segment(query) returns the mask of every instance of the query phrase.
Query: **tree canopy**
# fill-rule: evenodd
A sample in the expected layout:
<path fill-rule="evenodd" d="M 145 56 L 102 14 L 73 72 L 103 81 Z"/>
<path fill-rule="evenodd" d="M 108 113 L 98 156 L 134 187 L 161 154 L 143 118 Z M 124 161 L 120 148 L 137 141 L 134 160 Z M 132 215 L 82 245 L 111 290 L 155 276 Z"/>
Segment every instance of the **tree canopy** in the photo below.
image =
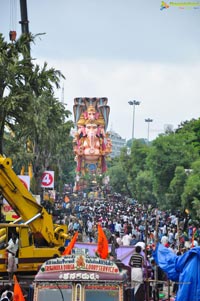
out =
<path fill-rule="evenodd" d="M 199 189 L 200 181 L 199 176 L 200 142 L 199 138 L 200 128 L 200 119 L 196 120 L 193 119 L 181 124 L 175 132 L 169 131 L 164 134 L 158 136 L 155 140 L 150 143 L 146 144 L 141 139 L 132 141 L 131 150 L 129 153 L 127 147 L 122 149 L 118 161 L 115 159 L 112 171 L 120 167 L 121 172 L 115 172 L 115 181 L 111 182 L 115 191 L 120 192 L 123 186 L 127 195 L 137 200 L 142 204 L 151 204 L 162 209 L 181 210 L 189 209 L 191 215 L 197 217 L 197 213 L 200 208 L 200 202 Z M 121 183 L 125 178 L 127 182 L 126 185 Z M 122 180 L 120 175 L 124 175 Z M 112 172 L 109 177 L 112 178 Z"/>
<path fill-rule="evenodd" d="M 52 68 L 48 68 L 46 61 L 42 66 L 32 63 L 34 62 L 30 56 L 27 42 L 34 42 L 35 37 L 31 35 L 23 35 L 14 43 L 6 43 L 0 34 L 0 104 L 1 108 L 0 113 L 0 153 L 12 157 L 15 170 L 19 173 L 22 166 L 25 166 L 27 170 L 30 163 L 33 167 L 33 182 L 32 189 L 34 193 L 38 193 L 40 187 L 39 183 L 42 172 L 46 169 L 52 169 L 56 171 L 57 177 L 57 182 L 63 182 L 70 177 L 72 182 L 72 171 L 74 167 L 72 145 L 70 131 L 73 126 L 73 122 L 69 119 L 71 112 L 65 109 L 65 107 L 55 96 L 55 89 L 60 88 L 60 80 L 65 78 L 61 72 Z"/>

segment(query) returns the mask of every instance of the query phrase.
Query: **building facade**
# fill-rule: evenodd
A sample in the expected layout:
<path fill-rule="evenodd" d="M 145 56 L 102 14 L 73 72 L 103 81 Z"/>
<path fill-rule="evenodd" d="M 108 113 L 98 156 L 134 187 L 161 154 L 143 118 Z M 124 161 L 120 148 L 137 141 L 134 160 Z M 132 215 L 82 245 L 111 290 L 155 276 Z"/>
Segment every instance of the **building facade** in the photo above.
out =
<path fill-rule="evenodd" d="M 112 153 L 111 151 L 110 157 L 112 158 L 116 157 L 120 155 L 121 148 L 125 147 L 126 145 L 126 139 L 124 139 L 118 134 L 112 131 L 108 132 L 110 133 L 110 138 L 112 142 Z"/>

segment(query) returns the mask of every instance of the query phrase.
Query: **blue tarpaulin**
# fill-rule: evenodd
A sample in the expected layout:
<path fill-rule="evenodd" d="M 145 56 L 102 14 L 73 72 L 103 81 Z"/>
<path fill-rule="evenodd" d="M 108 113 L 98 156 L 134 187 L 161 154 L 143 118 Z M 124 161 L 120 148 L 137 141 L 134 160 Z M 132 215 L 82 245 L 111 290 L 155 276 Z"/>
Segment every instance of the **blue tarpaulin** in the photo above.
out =
<path fill-rule="evenodd" d="M 200 301 L 200 247 L 195 247 L 189 250 L 182 255 L 177 256 L 169 249 L 161 244 L 157 244 L 155 251 L 153 252 L 153 256 L 157 264 L 165 271 L 168 276 L 170 280 L 179 282 L 179 287 L 175 301 Z"/>

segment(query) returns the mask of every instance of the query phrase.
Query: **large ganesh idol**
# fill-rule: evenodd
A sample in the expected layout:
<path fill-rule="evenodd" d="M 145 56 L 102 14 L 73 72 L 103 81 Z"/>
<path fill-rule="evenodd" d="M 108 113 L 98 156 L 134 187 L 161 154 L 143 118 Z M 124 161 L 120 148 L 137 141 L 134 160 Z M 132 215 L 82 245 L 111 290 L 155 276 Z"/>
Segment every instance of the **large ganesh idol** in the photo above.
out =
<path fill-rule="evenodd" d="M 109 116 L 110 108 L 107 104 L 107 98 L 75 98 L 74 101 L 74 108 L 73 106 L 75 123 L 77 128 L 77 131 L 74 138 L 74 150 L 76 157 L 77 166 L 76 171 L 83 175 L 88 172 L 97 173 L 102 173 L 106 171 L 106 156 L 111 153 L 111 141 L 109 135 L 106 131 L 108 124 L 108 120 Z"/>

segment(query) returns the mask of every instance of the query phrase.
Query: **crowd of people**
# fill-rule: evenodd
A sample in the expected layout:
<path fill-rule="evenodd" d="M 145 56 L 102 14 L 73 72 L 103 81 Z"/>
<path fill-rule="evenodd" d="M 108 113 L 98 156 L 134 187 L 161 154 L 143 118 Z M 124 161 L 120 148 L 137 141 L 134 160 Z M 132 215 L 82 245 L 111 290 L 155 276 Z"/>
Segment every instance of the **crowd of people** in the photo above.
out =
<path fill-rule="evenodd" d="M 109 243 L 115 242 L 115 247 L 124 246 L 135 246 L 134 251 L 129 263 L 131 270 L 131 291 L 134 296 L 130 299 L 137 301 L 136 294 L 139 288 L 138 284 L 142 283 L 144 278 L 154 279 L 156 263 L 152 256 L 153 249 L 158 242 L 172 250 L 175 254 L 180 255 L 193 247 L 200 245 L 200 226 L 190 219 L 189 215 L 183 214 L 179 211 L 176 212 L 162 211 L 149 205 L 142 205 L 137 201 L 123 197 L 118 194 L 107 194 L 105 198 L 101 191 L 91 191 L 88 195 L 84 194 L 80 196 L 74 201 L 70 201 L 70 195 L 68 205 L 61 199 L 56 201 L 56 209 L 64 208 L 60 211 L 67 213 L 60 216 L 54 216 L 55 222 L 64 223 L 68 225 L 68 231 L 72 236 L 77 230 L 79 234 L 78 240 L 83 242 L 94 243 L 98 242 L 98 224 L 101 225 L 107 237 Z M 18 239 L 14 234 L 9 241 L 7 248 L 8 256 L 8 271 L 9 279 L 12 279 L 13 274 L 16 270 L 15 256 L 18 248 Z M 12 300 L 12 296 L 4 292 L 0 300 Z M 162 281 L 166 276 L 159 268 L 157 278 Z M 155 290 L 153 293 L 153 287 L 149 285 L 149 292 L 150 298 L 155 298 Z M 178 285 L 174 284 L 172 293 L 176 294 Z M 162 290 L 163 286 L 161 283 L 158 290 Z"/>
<path fill-rule="evenodd" d="M 81 234 L 79 238 L 80 239 L 85 242 L 97 242 L 97 226 L 99 222 L 104 229 L 109 240 L 110 240 L 113 235 L 115 236 L 118 244 L 126 246 L 135 245 L 139 242 L 145 242 L 147 246 L 145 247 L 149 248 L 158 241 L 170 248 L 175 252 L 181 251 L 183 252 L 191 247 L 200 245 L 200 227 L 192 221 L 187 214 L 183 214 L 179 211 L 175 212 L 161 211 L 156 208 L 151 208 L 151 206 L 145 206 L 136 201 L 124 198 L 117 194 L 109 195 L 105 198 L 88 194 L 87 198 L 80 199 L 82 201 L 75 201 L 70 206 L 70 214 L 64 217 L 61 222 L 68 224 L 68 231 L 73 234 L 73 232 L 78 230 Z"/>
<path fill-rule="evenodd" d="M 92 193 L 72 203 L 70 207 L 70 215 L 63 218 L 62 222 L 68 224 L 68 231 L 73 235 L 74 232 L 79 231 L 79 240 L 85 242 L 97 242 L 98 238 L 97 225 L 101 225 L 108 239 L 109 243 L 116 242 L 118 246 L 135 246 L 135 252 L 129 264 L 132 271 L 132 280 L 131 291 L 134 296 L 131 300 L 140 300 L 136 296 L 140 284 L 147 278 L 154 279 L 155 275 L 155 270 L 157 267 L 157 278 L 160 282 L 156 290 L 154 285 L 149 285 L 149 300 L 157 300 L 155 295 L 163 290 L 163 283 L 167 281 L 166 275 L 156 264 L 152 254 L 155 245 L 159 242 L 176 254 L 181 255 L 193 247 L 200 245 L 200 226 L 190 219 L 190 216 L 179 211 L 175 212 L 163 211 L 147 206 L 142 205 L 138 202 L 130 199 L 125 198 L 117 194 L 109 195 L 105 198 L 98 194 Z M 173 283 L 172 292 L 175 295 L 177 291 L 177 284 Z M 140 259 L 144 256 L 144 260 Z"/>

